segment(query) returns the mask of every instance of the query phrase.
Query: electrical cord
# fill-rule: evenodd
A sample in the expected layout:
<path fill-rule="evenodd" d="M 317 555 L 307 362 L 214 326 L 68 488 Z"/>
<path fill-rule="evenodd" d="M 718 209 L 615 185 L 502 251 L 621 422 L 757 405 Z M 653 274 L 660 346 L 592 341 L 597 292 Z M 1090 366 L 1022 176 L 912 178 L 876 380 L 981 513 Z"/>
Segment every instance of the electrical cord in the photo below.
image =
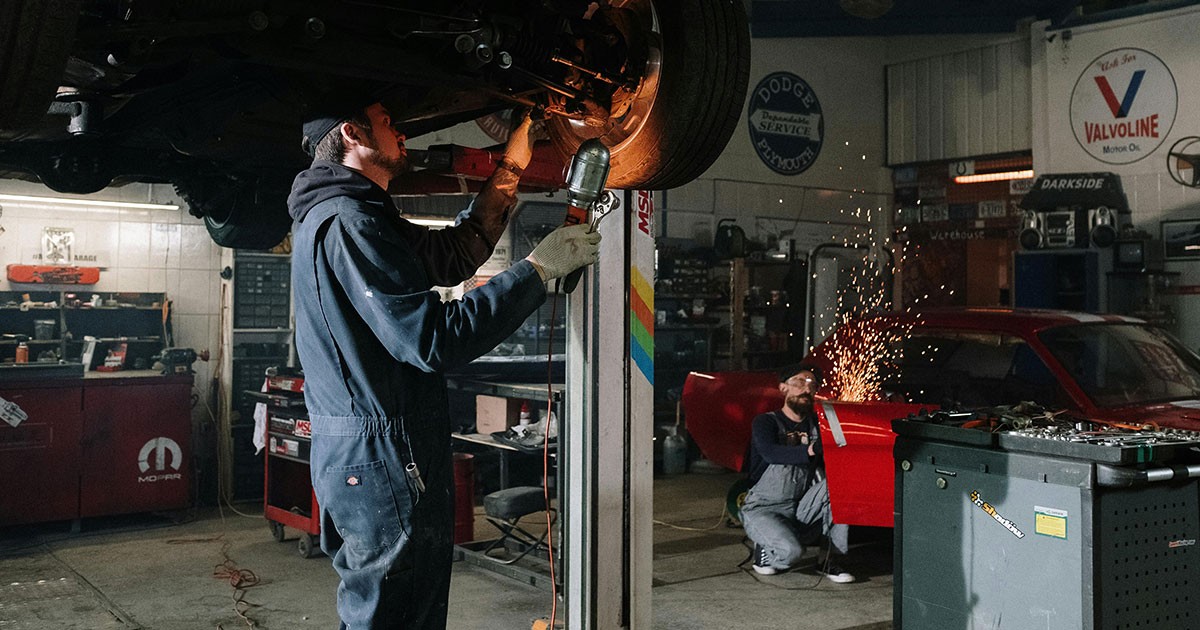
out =
<path fill-rule="evenodd" d="M 222 542 L 221 550 L 222 562 L 214 566 L 212 577 L 228 581 L 233 590 L 233 612 L 250 628 L 259 628 L 257 621 L 247 614 L 252 609 L 262 605 L 247 602 L 244 598 L 248 589 L 260 585 L 261 581 L 253 571 L 240 568 L 234 560 L 229 556 L 231 545 L 223 533 L 216 536 L 204 538 L 170 539 L 166 544 L 193 544 L 215 542 Z M 223 630 L 223 624 L 217 623 L 217 630 Z M 226 526 L 222 515 L 222 530 Z"/>
<path fill-rule="evenodd" d="M 716 529 L 727 522 L 729 515 L 728 510 L 724 508 L 723 509 L 718 521 L 712 526 L 705 528 L 695 528 L 683 526 L 659 520 L 652 520 L 653 524 L 670 528 L 682 531 L 701 532 L 710 531 Z"/>
<path fill-rule="evenodd" d="M 549 437 L 553 407 L 553 341 L 559 294 L 558 290 L 561 284 L 561 278 L 556 283 L 556 289 L 551 304 L 551 314 L 548 333 L 547 354 L 547 402 L 546 425 L 543 435 L 543 469 L 542 482 L 546 517 L 548 562 L 549 567 L 552 596 L 551 612 L 548 628 L 553 630 L 556 618 L 558 597 L 554 553 L 553 522 L 551 516 L 551 507 L 549 493 Z"/>

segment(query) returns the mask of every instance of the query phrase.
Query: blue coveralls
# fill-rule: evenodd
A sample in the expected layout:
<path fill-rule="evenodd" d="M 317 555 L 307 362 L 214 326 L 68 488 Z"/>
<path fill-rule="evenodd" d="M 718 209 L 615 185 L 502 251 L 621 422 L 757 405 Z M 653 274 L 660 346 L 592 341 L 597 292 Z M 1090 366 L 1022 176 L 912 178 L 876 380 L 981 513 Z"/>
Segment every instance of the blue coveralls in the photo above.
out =
<path fill-rule="evenodd" d="M 531 264 L 523 260 L 458 300 L 443 304 L 432 286 L 452 286 L 471 276 L 490 255 L 515 201 L 516 176 L 499 169 L 453 228 L 433 231 L 401 219 L 389 196 L 364 176 L 339 164 L 319 161 L 296 178 L 288 204 L 293 217 L 293 284 L 296 297 L 296 343 L 305 376 L 305 400 L 312 424 L 311 477 L 321 509 L 321 543 L 341 578 L 336 601 L 342 629 L 445 629 L 452 555 L 453 487 L 447 392 L 443 371 L 471 362 L 511 335 L 545 299 L 545 285 Z M 425 486 L 424 493 L 404 471 L 414 463 Z"/>
<path fill-rule="evenodd" d="M 848 550 L 848 529 L 846 525 L 833 523 L 827 487 L 820 464 L 820 451 L 811 459 L 808 454 L 809 443 L 820 443 L 815 417 L 808 416 L 799 423 L 793 422 L 780 410 L 756 416 L 752 424 L 752 437 L 748 469 L 755 484 L 748 493 L 741 511 L 743 525 L 748 537 L 766 550 L 769 566 L 779 570 L 787 570 L 797 565 L 803 555 L 805 546 L 819 543 L 822 536 L 827 536 L 834 550 L 844 555 Z"/>

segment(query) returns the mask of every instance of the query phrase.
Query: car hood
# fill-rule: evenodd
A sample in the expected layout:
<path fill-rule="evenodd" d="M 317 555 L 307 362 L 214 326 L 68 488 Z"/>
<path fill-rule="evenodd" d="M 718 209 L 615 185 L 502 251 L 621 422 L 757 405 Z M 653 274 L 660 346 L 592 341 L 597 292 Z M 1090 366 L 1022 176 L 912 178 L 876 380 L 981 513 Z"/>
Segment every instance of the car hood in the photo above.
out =
<path fill-rule="evenodd" d="M 1169 428 L 1200 432 L 1200 399 L 1188 399 L 1149 404 L 1133 405 L 1114 408 L 1100 409 L 1093 415 L 1094 419 L 1114 423 L 1133 425 L 1148 424 L 1163 428 Z"/>

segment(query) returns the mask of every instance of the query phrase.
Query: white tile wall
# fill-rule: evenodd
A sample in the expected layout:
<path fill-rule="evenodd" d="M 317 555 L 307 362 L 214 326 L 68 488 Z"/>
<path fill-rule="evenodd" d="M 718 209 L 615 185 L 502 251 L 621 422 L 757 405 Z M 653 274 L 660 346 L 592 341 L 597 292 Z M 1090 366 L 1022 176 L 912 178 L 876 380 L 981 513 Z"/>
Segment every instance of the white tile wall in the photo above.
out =
<path fill-rule="evenodd" d="M 85 198 L 180 205 L 180 209 L 118 209 L 90 208 L 42 203 L 23 203 L 0 201 L 0 264 L 33 263 L 41 250 L 42 230 L 47 227 L 75 228 L 75 254 L 95 254 L 96 263 L 79 263 L 101 267 L 100 283 L 82 290 L 111 291 L 165 292 L 174 302 L 174 345 L 210 351 L 215 360 L 219 342 L 219 271 L 221 267 L 221 248 L 211 241 L 201 220 L 188 214 L 185 205 L 167 185 L 134 184 L 104 191 Z M 20 181 L 0 180 L 0 193 L 53 197 L 63 196 L 39 185 Z M 195 383 L 200 395 L 207 398 L 213 364 L 197 361 Z M 36 288 L 29 285 L 16 285 L 0 279 L 0 290 L 16 290 Z M 195 418 L 208 417 L 201 404 Z M 62 287 L 75 290 L 83 287 Z"/>

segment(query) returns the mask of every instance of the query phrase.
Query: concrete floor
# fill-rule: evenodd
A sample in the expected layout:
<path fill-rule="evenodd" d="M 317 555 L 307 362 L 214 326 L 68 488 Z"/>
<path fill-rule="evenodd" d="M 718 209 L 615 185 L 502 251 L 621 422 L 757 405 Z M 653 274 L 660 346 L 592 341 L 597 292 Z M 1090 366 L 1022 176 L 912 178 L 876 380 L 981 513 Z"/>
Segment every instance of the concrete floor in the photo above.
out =
<path fill-rule="evenodd" d="M 294 540 L 276 543 L 260 515 L 243 516 L 210 508 L 172 515 L 144 515 L 83 521 L 81 533 L 71 533 L 66 523 L 0 530 L 0 630 L 270 629 L 337 628 L 333 599 L 338 580 L 327 558 L 301 559 Z M 787 574 L 765 577 L 737 565 L 748 556 L 741 529 L 716 524 L 723 510 L 725 492 L 737 476 L 730 474 L 686 474 L 655 481 L 655 521 L 703 531 L 690 531 L 656 524 L 654 551 L 654 628 L 662 630 L 749 628 L 844 630 L 890 630 L 892 586 L 890 530 L 852 529 L 853 560 L 844 564 L 859 578 L 855 584 L 841 585 L 819 580 L 808 565 Z M 528 629 L 536 618 L 549 616 L 550 593 L 465 562 L 454 566 L 449 627 L 453 629 Z M 241 591 L 233 587 L 227 573 L 238 570 L 252 571 L 259 584 Z M 493 535 L 481 517 L 475 524 L 480 537 Z M 254 505 L 238 505 L 240 511 L 254 510 Z"/>

